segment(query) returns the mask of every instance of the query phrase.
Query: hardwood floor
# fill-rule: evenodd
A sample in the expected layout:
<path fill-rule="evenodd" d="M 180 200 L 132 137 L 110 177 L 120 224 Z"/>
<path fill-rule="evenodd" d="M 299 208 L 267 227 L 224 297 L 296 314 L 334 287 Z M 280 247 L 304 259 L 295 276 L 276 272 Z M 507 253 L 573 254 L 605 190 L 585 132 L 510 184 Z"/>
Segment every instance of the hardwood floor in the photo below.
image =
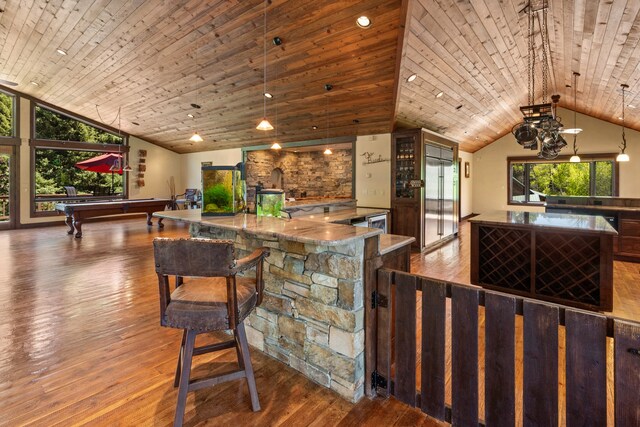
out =
<path fill-rule="evenodd" d="M 160 327 L 157 281 L 153 266 L 152 239 L 157 236 L 187 236 L 186 227 L 167 220 L 165 229 L 147 228 L 142 218 L 85 224 L 84 238 L 76 239 L 66 234 L 66 226 L 0 231 L 0 305 L 3 309 L 0 326 L 0 425 L 155 425 L 171 425 L 177 395 L 172 383 L 180 340 L 180 331 Z M 364 399 L 357 405 L 349 404 L 332 391 L 313 383 L 292 369 L 253 348 L 251 352 L 262 409 L 259 413 L 252 413 L 247 388 L 243 380 L 189 393 L 184 425 L 276 425 L 299 426 L 357 425 L 441 425 L 396 400 Z M 197 356 L 194 362 L 195 372 L 227 370 L 235 360 L 235 350 L 229 350 L 210 355 Z"/>
<path fill-rule="evenodd" d="M 470 224 L 467 220 L 460 224 L 458 238 L 427 254 L 413 253 L 411 260 L 411 272 L 422 275 L 463 284 L 470 284 Z M 614 296 L 613 311 L 608 314 L 625 319 L 640 321 L 640 263 L 634 263 L 618 261 L 614 261 Z"/>
<path fill-rule="evenodd" d="M 167 221 L 164 231 L 146 227 L 142 218 L 86 224 L 83 239 L 76 239 L 66 234 L 66 226 L 7 231 L 0 231 L 0 305 L 3 309 L 0 326 L 0 425 L 171 425 L 177 396 L 172 383 L 181 331 L 159 327 L 157 280 L 153 268 L 152 239 L 157 236 L 187 236 L 186 226 Z M 251 349 L 262 412 L 252 413 L 245 381 L 232 382 L 189 394 L 184 425 L 279 425 L 296 426 L 361 425 L 444 425 L 393 399 L 364 399 L 355 406 L 256 349 Z M 430 254 L 413 256 L 413 272 L 463 283 L 469 283 L 468 227 L 462 225 L 459 239 Z M 639 318 L 638 290 L 640 274 L 637 264 L 615 262 L 615 316 Z M 195 359 L 196 372 L 227 370 L 235 360 L 235 351 L 229 350 L 217 354 L 200 356 Z"/>

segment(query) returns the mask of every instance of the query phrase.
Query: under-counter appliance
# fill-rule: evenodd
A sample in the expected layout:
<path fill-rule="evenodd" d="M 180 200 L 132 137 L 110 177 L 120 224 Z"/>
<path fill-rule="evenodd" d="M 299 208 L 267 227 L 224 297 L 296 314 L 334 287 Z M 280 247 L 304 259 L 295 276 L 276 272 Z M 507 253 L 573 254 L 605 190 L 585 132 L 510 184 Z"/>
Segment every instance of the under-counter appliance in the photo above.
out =
<path fill-rule="evenodd" d="M 454 236 L 457 231 L 457 224 L 455 212 L 455 193 L 456 185 L 453 148 L 449 147 L 428 143 L 424 146 L 425 158 L 425 221 L 424 225 L 425 231 L 425 248 L 438 243 L 442 240 Z"/>
<path fill-rule="evenodd" d="M 375 214 L 377 215 L 366 216 L 354 218 L 350 220 L 350 224 L 354 226 L 361 227 L 375 228 L 383 230 L 384 233 L 387 233 L 387 214 Z"/>

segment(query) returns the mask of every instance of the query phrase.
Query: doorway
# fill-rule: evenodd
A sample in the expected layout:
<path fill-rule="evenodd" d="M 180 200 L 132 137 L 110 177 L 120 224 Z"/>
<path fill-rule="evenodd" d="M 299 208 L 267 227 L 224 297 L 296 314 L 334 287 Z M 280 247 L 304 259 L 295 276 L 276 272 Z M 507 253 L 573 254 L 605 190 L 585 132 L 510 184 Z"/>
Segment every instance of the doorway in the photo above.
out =
<path fill-rule="evenodd" d="M 0 229 L 10 229 L 15 228 L 16 222 L 16 185 L 16 165 L 15 146 L 0 145 Z"/>

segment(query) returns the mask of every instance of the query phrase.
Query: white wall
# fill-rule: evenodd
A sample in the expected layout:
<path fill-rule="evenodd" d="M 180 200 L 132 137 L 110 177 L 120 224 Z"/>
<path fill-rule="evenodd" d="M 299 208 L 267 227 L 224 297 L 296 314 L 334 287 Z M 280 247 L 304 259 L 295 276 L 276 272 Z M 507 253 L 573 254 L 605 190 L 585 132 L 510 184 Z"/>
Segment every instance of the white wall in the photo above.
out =
<path fill-rule="evenodd" d="M 168 182 L 172 176 L 174 178 L 176 193 L 180 193 L 184 192 L 185 185 L 183 179 L 181 155 L 145 141 L 136 137 L 131 136 L 129 139 L 130 150 L 129 155 L 129 163 L 133 170 L 129 174 L 129 196 L 131 199 L 148 198 L 169 198 L 171 195 Z M 144 177 L 145 184 L 143 188 L 137 185 L 139 150 L 147 150 Z"/>
<path fill-rule="evenodd" d="M 543 208 L 522 207 L 507 204 L 507 178 L 508 174 L 506 157 L 523 156 L 530 156 L 535 157 L 536 152 L 524 149 L 517 144 L 513 135 L 510 133 L 495 142 L 474 153 L 471 171 L 473 190 L 473 213 L 481 213 L 497 210 L 521 210 L 542 211 Z M 615 153 L 620 152 L 618 147 L 621 142 L 621 127 L 589 116 L 577 114 L 577 126 L 584 131 L 577 136 L 578 154 Z M 640 187 L 637 183 L 640 179 L 640 133 L 632 130 L 626 129 L 627 151 L 630 157 L 630 162 L 620 164 L 620 197 L 640 198 Z M 573 127 L 573 112 L 565 109 L 559 109 L 558 115 L 564 118 L 563 123 L 568 127 Z M 561 154 L 566 155 L 572 154 L 572 135 L 565 135 L 569 145 L 562 150 Z"/>
<path fill-rule="evenodd" d="M 459 150 L 458 155 L 460 159 L 460 166 L 461 170 L 460 175 L 460 207 L 461 219 L 473 213 L 473 180 L 475 173 L 473 163 L 473 154 Z M 468 178 L 465 177 L 465 163 L 469 162 L 470 174 Z"/>
<path fill-rule="evenodd" d="M 211 162 L 215 166 L 233 166 L 242 161 L 242 152 L 240 148 L 234 149 L 228 149 L 194 153 L 190 153 L 181 155 L 181 162 L 182 176 L 181 180 L 184 188 L 194 188 L 201 189 L 201 162 Z"/>
<path fill-rule="evenodd" d="M 391 174 L 391 162 L 387 161 L 368 165 L 364 165 L 365 158 L 362 154 L 365 152 L 373 153 L 373 157 L 377 159 L 380 154 L 384 159 L 390 159 L 391 155 L 391 134 L 379 134 L 377 135 L 358 136 L 356 141 L 355 154 L 355 196 L 357 200 L 357 206 L 365 207 L 390 208 Z"/>

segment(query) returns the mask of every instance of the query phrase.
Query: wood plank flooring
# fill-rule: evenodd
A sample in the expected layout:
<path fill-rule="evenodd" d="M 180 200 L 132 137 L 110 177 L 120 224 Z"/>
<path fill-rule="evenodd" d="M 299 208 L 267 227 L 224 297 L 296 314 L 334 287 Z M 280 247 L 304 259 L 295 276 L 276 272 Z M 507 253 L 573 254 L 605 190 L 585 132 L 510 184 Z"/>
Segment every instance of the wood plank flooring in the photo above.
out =
<path fill-rule="evenodd" d="M 167 220 L 165 230 L 147 228 L 143 218 L 86 223 L 82 240 L 66 235 L 66 226 L 0 231 L 0 305 L 3 309 L 0 321 L 0 426 L 28 425 L 49 426 L 89 425 L 160 426 L 172 424 L 177 392 L 172 385 L 180 340 L 180 331 L 160 327 L 157 281 L 153 266 L 152 239 L 157 236 L 187 236 L 188 228 Z M 251 349 L 262 412 L 252 413 L 245 381 L 237 381 L 189 393 L 184 425 L 326 426 L 335 425 L 441 425 L 419 412 L 393 399 L 363 399 L 357 406 L 345 401 L 332 391 L 315 384 L 294 370 L 256 350 Z M 196 357 L 194 375 L 229 369 L 236 360 L 234 349 Z"/>
<path fill-rule="evenodd" d="M 151 240 L 157 236 L 187 236 L 186 226 L 167 221 L 165 229 L 147 228 L 142 218 L 85 224 L 84 238 L 76 239 L 66 234 L 66 226 L 6 231 L 0 231 L 0 305 L 3 309 L 0 326 L 0 425 L 171 425 L 177 396 L 172 382 L 180 339 L 180 331 L 159 327 L 157 279 L 154 272 Z M 243 380 L 189 393 L 185 425 L 277 425 L 298 426 L 361 425 L 443 425 L 393 399 L 364 399 L 355 406 L 259 351 L 251 349 L 262 412 L 251 412 L 247 387 Z M 462 224 L 460 238 L 429 254 L 413 256 L 413 272 L 462 283 L 469 283 L 468 227 Z M 614 277 L 614 315 L 640 319 L 639 286 L 640 271 L 637 264 L 616 262 Z M 235 351 L 229 350 L 212 355 L 199 356 L 195 361 L 195 374 L 228 369 L 235 361 Z"/>

